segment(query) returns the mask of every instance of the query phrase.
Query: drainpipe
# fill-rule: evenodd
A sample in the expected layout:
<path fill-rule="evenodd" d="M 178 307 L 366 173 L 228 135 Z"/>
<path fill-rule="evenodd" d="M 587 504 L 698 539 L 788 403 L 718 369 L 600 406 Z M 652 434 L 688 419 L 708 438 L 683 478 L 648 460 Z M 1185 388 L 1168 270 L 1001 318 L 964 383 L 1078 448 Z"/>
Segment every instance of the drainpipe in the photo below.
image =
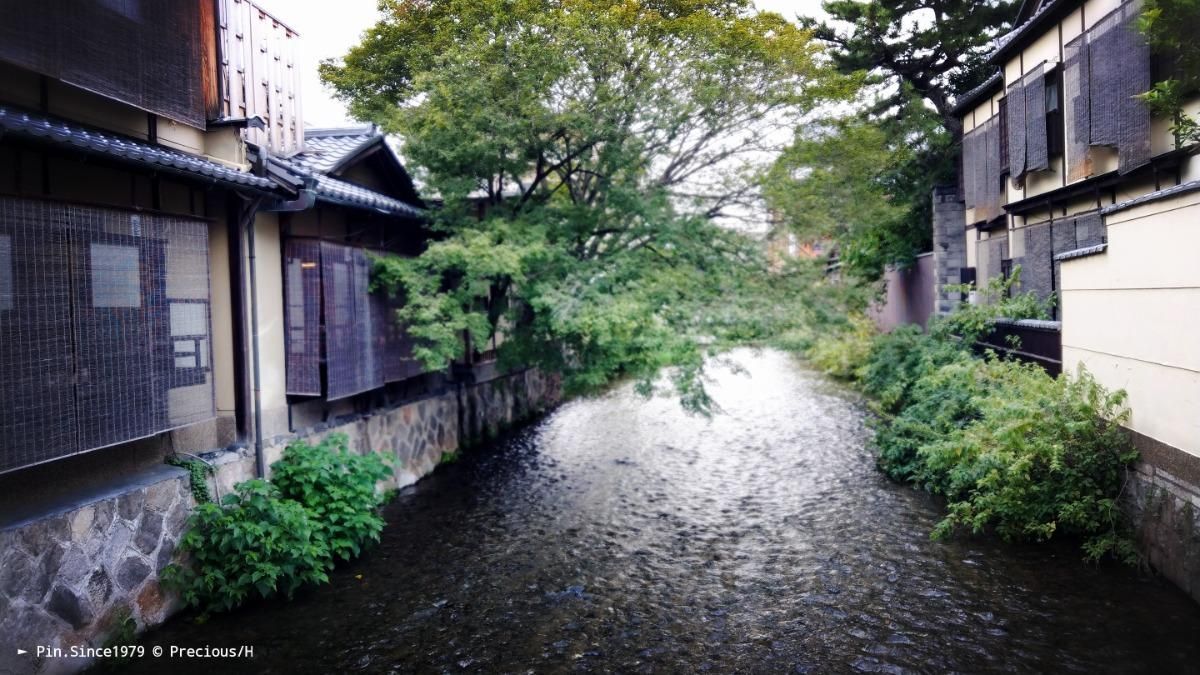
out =
<path fill-rule="evenodd" d="M 263 200 L 259 198 L 246 204 L 240 230 L 247 241 L 248 271 L 250 290 L 251 340 L 251 351 L 253 391 L 253 417 L 256 476 L 265 479 L 265 462 L 262 427 L 261 368 L 259 337 L 259 311 L 258 306 L 255 233 L 254 228 L 255 217 Z"/>

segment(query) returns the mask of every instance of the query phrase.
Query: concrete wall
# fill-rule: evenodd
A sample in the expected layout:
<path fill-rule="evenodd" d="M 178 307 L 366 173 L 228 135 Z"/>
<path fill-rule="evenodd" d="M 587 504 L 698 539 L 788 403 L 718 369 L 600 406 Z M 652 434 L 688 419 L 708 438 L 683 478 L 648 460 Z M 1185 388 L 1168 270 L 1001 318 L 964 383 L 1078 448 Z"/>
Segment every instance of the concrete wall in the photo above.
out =
<path fill-rule="evenodd" d="M 136 482 L 0 529 L 0 673 L 72 672 L 87 665 L 87 661 L 70 659 L 38 660 L 28 655 L 16 656 L 16 648 L 31 650 L 37 645 L 57 647 L 101 646 L 125 616 L 132 617 L 140 630 L 157 625 L 180 608 L 177 599 L 159 585 L 158 575 L 176 557 L 176 544 L 195 505 L 184 471 L 165 465 L 141 476 Z M 267 440 L 267 462 L 276 462 L 289 442 L 302 437 L 314 443 L 334 432 L 348 435 L 351 448 L 358 452 L 377 451 L 394 457 L 399 468 L 385 487 L 406 487 L 433 471 L 446 453 L 492 436 L 553 406 L 561 396 L 556 378 L 530 370 L 454 386 L 441 393 L 363 415 L 351 415 Z M 254 454 L 243 450 L 211 452 L 204 457 L 218 468 L 209 488 L 217 496 L 229 494 L 237 483 L 255 476 Z"/>
<path fill-rule="evenodd" d="M 918 325 L 925 328 L 934 310 L 935 301 L 940 295 L 937 288 L 937 276 L 933 252 L 917 256 L 912 266 L 904 269 L 888 268 L 884 273 L 885 296 L 882 302 L 872 306 L 868 312 L 880 330 L 887 332 L 904 325 Z"/>

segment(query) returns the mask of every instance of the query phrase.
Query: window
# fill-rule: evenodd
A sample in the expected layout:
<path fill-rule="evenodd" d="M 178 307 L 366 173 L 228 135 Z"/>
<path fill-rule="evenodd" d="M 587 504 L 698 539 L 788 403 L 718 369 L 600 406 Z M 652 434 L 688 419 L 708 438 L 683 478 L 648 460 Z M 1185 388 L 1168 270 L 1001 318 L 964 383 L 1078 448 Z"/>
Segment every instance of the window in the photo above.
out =
<path fill-rule="evenodd" d="M 96 308 L 141 308 L 140 267 L 140 256 L 137 246 L 126 246 L 94 243 L 90 245 L 92 298 L 92 306 Z"/>
<path fill-rule="evenodd" d="M 14 306 L 13 271 L 12 250 L 12 238 L 8 235 L 0 235 L 0 311 L 12 310 Z"/>
<path fill-rule="evenodd" d="M 121 443 L 213 418 L 215 411 L 210 362 L 208 223 L 194 219 L 140 214 L 141 236 L 127 235 L 131 213 L 122 210 L 0 196 L 0 308 L 15 305 L 15 285 L 21 290 L 20 312 L 4 313 L 0 323 L 0 439 L 0 472 Z"/>

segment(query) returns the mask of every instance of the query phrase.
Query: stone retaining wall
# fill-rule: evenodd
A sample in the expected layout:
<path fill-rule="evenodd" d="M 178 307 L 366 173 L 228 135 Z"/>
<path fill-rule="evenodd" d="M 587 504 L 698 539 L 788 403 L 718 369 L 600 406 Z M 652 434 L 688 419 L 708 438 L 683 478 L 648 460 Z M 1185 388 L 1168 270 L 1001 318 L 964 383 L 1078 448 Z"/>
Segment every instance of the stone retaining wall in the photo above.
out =
<path fill-rule="evenodd" d="M 1138 546 L 1153 568 L 1200 603 L 1200 458 L 1136 433 L 1134 439 L 1142 458 L 1128 474 L 1124 506 L 1135 527 Z"/>
<path fill-rule="evenodd" d="M 103 646 L 125 621 L 135 622 L 138 631 L 159 624 L 179 608 L 177 600 L 159 586 L 158 574 L 171 560 L 195 503 L 185 470 L 162 465 L 134 482 L 90 502 L 0 529 L 0 674 L 74 672 L 88 665 L 88 659 L 36 659 L 33 654 L 16 655 L 17 648 L 33 652 L 38 645 L 69 651 L 72 646 Z M 345 433 L 352 449 L 360 452 L 379 451 L 395 456 L 397 470 L 388 487 L 405 487 L 433 471 L 446 453 L 485 439 L 556 404 L 560 395 L 556 379 L 530 369 L 478 383 L 457 385 L 451 391 L 384 410 L 270 439 L 264 448 L 268 465 L 278 459 L 289 442 L 301 437 L 315 442 L 332 433 Z M 217 497 L 231 493 L 237 483 L 255 477 L 254 450 L 212 452 L 203 457 L 217 468 L 209 487 Z"/>

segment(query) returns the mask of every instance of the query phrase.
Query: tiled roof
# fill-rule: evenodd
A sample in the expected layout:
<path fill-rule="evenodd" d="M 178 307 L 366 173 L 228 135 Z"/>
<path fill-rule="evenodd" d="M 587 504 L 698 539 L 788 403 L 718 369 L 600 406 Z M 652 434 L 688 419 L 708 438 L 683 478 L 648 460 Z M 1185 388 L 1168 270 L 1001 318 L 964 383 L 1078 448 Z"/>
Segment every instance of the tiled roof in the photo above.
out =
<path fill-rule="evenodd" d="M 987 93 L 992 90 L 1003 87 L 1003 76 L 1002 72 L 998 71 L 984 82 L 957 98 L 951 112 L 956 115 L 962 112 L 967 108 L 980 103 Z"/>
<path fill-rule="evenodd" d="M 269 179 L 236 169 L 201 157 L 112 133 L 98 130 L 31 112 L 0 106 L 0 131 L 11 134 L 71 147 L 90 154 L 100 155 L 116 160 L 136 164 L 198 180 L 223 183 L 273 191 L 277 185 Z"/>
<path fill-rule="evenodd" d="M 1102 215 L 1107 215 L 1148 203 L 1200 190 L 1200 179 L 1156 191 L 1105 207 L 1101 211 Z"/>
<path fill-rule="evenodd" d="M 1044 0 L 1036 9 L 1029 18 L 1007 34 L 999 38 L 996 43 L 996 49 L 989 57 L 989 61 L 996 63 L 1019 44 L 1023 44 L 1025 38 L 1032 37 L 1042 27 L 1044 19 L 1048 19 L 1056 10 L 1062 9 L 1073 3 L 1082 4 L 1079 0 Z"/>
<path fill-rule="evenodd" d="M 327 175 L 318 171 L 311 170 L 295 162 L 293 158 L 287 160 L 272 157 L 271 161 L 305 178 L 309 183 L 318 200 L 341 205 L 378 211 L 386 214 L 412 217 L 416 218 L 423 216 L 423 210 L 415 206 L 380 193 Z"/>
<path fill-rule="evenodd" d="M 330 172 L 344 160 L 352 156 L 365 147 L 377 142 L 381 142 L 383 137 L 373 124 L 354 127 L 311 129 L 305 129 L 305 150 L 288 159 L 310 170 L 325 173 Z"/>

